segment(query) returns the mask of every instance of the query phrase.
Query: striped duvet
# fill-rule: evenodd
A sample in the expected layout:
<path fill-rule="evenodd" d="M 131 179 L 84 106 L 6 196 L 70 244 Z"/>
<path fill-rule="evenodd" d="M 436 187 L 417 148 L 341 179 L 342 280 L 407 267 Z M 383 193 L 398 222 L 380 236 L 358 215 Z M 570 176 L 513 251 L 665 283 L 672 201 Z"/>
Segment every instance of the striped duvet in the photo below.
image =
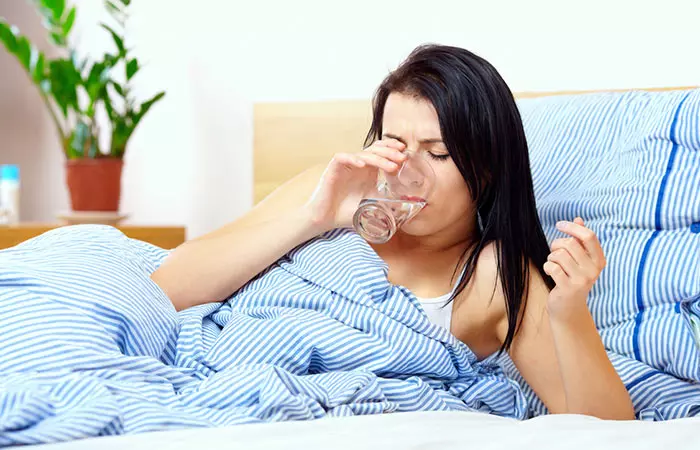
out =
<path fill-rule="evenodd" d="M 518 418 L 524 417 L 528 406 L 518 385 L 506 377 L 498 366 L 476 362 L 474 354 L 445 330 L 430 323 L 411 293 L 386 282 L 386 266 L 357 234 L 341 229 L 294 250 L 226 302 L 198 306 L 177 314 L 164 294 L 148 277 L 168 252 L 127 238 L 116 229 L 96 225 L 59 228 L 0 254 L 0 445 L 52 442 L 101 435 L 129 433 L 193 426 L 203 427 L 267 421 L 306 420 L 334 416 L 425 410 L 474 410 Z"/>

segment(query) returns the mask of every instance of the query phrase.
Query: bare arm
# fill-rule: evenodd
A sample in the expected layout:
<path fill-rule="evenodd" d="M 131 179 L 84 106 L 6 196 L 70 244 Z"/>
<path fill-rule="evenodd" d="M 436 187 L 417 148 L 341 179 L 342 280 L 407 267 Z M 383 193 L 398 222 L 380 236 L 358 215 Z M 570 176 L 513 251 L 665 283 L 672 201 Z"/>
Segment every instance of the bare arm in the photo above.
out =
<path fill-rule="evenodd" d="M 547 306 L 549 300 L 547 289 L 539 275 L 532 277 L 532 286 L 521 328 L 514 341 L 510 355 L 521 374 L 552 413 L 568 413 L 589 415 L 604 419 L 634 419 L 633 407 L 627 390 L 610 362 L 590 313 L 585 305 L 576 311 L 572 308 L 566 318 L 550 313 Z"/>
<path fill-rule="evenodd" d="M 314 225 L 308 212 L 303 206 L 315 188 L 323 168 L 313 168 L 296 177 L 273 193 L 244 216 L 220 229 L 197 239 L 187 242 L 176 248 L 152 275 L 152 279 L 160 286 L 169 297 L 178 311 L 196 305 L 225 299 L 291 249 L 323 231 Z"/>
<path fill-rule="evenodd" d="M 563 230 L 575 237 L 555 241 L 545 271 L 553 277 L 557 285 L 550 293 L 533 266 L 530 290 L 521 330 L 516 337 L 511 352 L 511 357 L 525 379 L 542 400 L 551 412 L 583 414 L 605 419 L 635 419 L 634 410 L 629 394 L 609 359 L 586 303 L 586 296 L 605 264 L 603 253 L 595 235 L 583 226 L 583 220 L 577 219 L 576 223 L 568 223 Z"/>
<path fill-rule="evenodd" d="M 567 402 L 567 411 L 595 416 L 602 419 L 631 420 L 635 418 L 633 406 L 626 388 L 609 359 L 589 311 L 583 307 L 578 319 L 569 321 L 550 317 L 550 323 Z"/>
<path fill-rule="evenodd" d="M 337 154 L 327 166 L 320 166 L 310 169 L 284 184 L 243 217 L 203 237 L 184 243 L 172 252 L 159 268 L 152 274 L 152 278 L 168 296 L 178 310 L 209 302 L 222 301 L 238 290 L 259 273 L 295 247 L 328 230 L 350 225 L 355 210 L 368 186 L 376 183 L 377 169 L 394 170 L 398 167 L 395 163 L 403 160 L 403 144 L 393 140 L 377 141 L 365 151 L 355 154 Z"/>

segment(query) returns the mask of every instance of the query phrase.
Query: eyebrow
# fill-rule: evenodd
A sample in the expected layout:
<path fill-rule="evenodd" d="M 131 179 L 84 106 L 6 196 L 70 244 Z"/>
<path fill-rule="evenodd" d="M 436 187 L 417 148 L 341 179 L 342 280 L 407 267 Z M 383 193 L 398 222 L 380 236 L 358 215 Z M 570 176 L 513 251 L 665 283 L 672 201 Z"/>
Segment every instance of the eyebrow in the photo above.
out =
<path fill-rule="evenodd" d="M 424 144 L 428 144 L 443 143 L 443 140 L 439 138 L 429 138 L 427 139 L 423 139 L 419 141 L 419 143 Z M 407 144 L 404 139 L 398 136 L 394 135 L 390 133 L 383 133 L 383 137 L 397 140 L 405 145 L 407 145 Z"/>

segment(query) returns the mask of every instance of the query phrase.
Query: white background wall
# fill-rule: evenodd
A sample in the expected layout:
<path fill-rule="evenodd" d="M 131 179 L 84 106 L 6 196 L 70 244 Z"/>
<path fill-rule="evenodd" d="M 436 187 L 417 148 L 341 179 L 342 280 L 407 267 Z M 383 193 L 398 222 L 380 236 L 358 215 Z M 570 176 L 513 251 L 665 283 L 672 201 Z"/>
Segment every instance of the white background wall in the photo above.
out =
<path fill-rule="evenodd" d="M 144 97 L 162 88 L 168 91 L 166 99 L 153 109 L 133 138 L 126 160 L 122 209 L 132 214 L 132 224 L 186 224 L 192 238 L 238 217 L 250 207 L 252 194 L 252 103 L 260 101 L 368 98 L 385 74 L 421 42 L 436 42 L 463 46 L 492 61 L 514 91 L 700 85 L 700 4 L 697 0 L 633 1 L 629 0 L 576 2 L 555 0 L 437 0 L 429 1 L 382 0 L 333 1 L 307 0 L 241 1 L 219 0 L 133 0 L 132 45 L 148 65 L 136 83 Z M 24 191 L 43 196 L 44 201 L 25 201 L 24 219 L 49 221 L 67 205 L 59 148 L 52 140 L 50 124 L 42 114 L 38 98 L 8 55 L 0 55 L 0 98 L 0 163 L 10 159 L 20 160 L 28 187 Z M 105 15 L 100 1 L 79 0 L 80 49 L 99 53 L 111 41 L 95 24 Z M 0 15 L 17 17 L 32 25 L 28 5 L 18 0 L 0 0 Z"/>

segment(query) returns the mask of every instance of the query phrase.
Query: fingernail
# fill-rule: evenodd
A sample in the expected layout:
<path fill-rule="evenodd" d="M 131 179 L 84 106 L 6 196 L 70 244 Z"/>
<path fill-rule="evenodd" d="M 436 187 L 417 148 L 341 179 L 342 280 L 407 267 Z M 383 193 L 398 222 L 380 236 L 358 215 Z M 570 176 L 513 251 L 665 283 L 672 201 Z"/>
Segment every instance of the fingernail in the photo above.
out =
<path fill-rule="evenodd" d="M 560 230 L 562 230 L 566 229 L 567 225 L 567 222 L 563 221 L 560 221 L 556 223 L 556 228 Z"/>

